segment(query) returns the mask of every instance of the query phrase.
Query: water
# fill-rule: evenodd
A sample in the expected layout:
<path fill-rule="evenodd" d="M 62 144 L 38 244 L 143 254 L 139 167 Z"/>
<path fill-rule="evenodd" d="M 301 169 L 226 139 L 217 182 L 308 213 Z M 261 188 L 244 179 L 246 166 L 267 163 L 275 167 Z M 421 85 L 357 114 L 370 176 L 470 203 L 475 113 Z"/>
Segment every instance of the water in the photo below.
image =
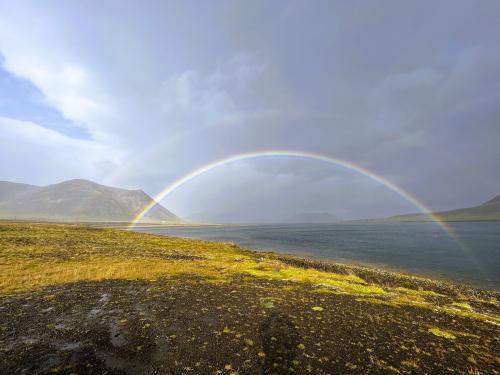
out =
<path fill-rule="evenodd" d="M 411 222 L 409 223 L 353 223 L 294 225 L 268 225 L 193 227 L 143 228 L 136 230 L 152 233 L 216 241 L 233 242 L 243 247 L 258 250 L 269 250 L 280 252 L 305 255 L 316 258 L 326 258 L 345 263 L 370 265 L 439 278 L 444 278 L 493 289 L 500 289 L 500 222 L 459 222 L 450 224 L 465 246 L 461 246 L 434 223 Z"/>

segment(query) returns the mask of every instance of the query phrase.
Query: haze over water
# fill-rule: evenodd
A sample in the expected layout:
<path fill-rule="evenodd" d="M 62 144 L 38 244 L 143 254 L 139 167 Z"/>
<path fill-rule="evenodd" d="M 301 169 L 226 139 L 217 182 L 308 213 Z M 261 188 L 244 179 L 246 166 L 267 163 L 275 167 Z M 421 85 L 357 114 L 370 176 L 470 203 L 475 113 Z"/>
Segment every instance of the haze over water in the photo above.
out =
<path fill-rule="evenodd" d="M 500 267 L 500 222 L 459 222 L 450 224 L 467 249 L 467 253 L 451 238 L 433 223 L 415 222 L 407 223 L 347 223 L 325 224 L 261 225 L 202 227 L 181 227 L 134 229 L 138 231 L 208 240 L 233 242 L 243 247 L 258 250 L 271 250 L 280 252 L 307 255 L 312 257 L 332 259 L 341 262 L 374 265 L 427 276 L 449 279 L 484 287 L 500 289 L 500 275 L 497 271 Z"/>

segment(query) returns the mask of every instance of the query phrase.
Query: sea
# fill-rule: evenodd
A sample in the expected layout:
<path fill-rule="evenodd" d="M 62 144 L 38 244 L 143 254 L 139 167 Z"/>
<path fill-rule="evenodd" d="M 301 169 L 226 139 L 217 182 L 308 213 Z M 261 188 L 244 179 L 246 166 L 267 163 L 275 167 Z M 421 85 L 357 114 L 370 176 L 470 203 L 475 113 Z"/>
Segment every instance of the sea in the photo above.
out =
<path fill-rule="evenodd" d="M 349 223 L 317 224 L 198 226 L 184 226 L 136 228 L 135 231 L 213 241 L 231 242 L 245 248 L 261 251 L 268 251 L 305 256 L 313 258 L 328 259 L 343 263 L 369 266 L 452 281 L 495 290 L 500 290 L 500 222 L 458 222 L 448 223 L 457 236 L 453 238 L 439 226 L 431 222 L 406 222 L 394 223 L 353 222 Z"/>

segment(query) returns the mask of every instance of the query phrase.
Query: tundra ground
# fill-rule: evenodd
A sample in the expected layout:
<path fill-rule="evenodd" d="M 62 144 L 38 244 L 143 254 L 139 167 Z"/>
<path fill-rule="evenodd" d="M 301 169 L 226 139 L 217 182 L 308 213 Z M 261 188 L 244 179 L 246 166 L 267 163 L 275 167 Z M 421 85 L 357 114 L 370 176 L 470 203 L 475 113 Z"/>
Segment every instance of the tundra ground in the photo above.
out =
<path fill-rule="evenodd" d="M 498 292 L 475 289 L 427 279 L 372 269 L 244 250 L 232 245 L 81 226 L 1 222 L 0 228 L 0 373 L 119 374 L 275 374 L 397 373 L 455 372 L 460 373 L 498 373 L 500 366 L 500 342 Z"/>

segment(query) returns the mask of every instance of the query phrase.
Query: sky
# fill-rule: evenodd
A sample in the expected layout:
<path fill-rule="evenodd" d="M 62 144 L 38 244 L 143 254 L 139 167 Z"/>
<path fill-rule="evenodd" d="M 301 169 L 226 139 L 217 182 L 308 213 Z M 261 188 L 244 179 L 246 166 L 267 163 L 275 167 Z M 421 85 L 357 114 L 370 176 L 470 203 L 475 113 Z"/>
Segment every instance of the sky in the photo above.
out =
<path fill-rule="evenodd" d="M 0 179 L 44 186 L 73 178 L 84 178 L 112 186 L 142 189 L 152 196 L 177 179 L 206 164 L 240 153 L 277 149 L 319 153 L 357 164 L 393 183 L 436 211 L 480 204 L 500 193 L 500 2 L 496 1 L 240 1 L 22 1 L 0 1 Z M 203 174 L 169 195 L 161 203 L 180 216 L 188 219 L 227 222 L 281 221 L 303 212 L 327 212 L 342 219 L 378 217 L 418 211 L 414 206 L 379 183 L 354 171 L 318 161 L 293 158 L 269 158 L 236 162 Z"/>

